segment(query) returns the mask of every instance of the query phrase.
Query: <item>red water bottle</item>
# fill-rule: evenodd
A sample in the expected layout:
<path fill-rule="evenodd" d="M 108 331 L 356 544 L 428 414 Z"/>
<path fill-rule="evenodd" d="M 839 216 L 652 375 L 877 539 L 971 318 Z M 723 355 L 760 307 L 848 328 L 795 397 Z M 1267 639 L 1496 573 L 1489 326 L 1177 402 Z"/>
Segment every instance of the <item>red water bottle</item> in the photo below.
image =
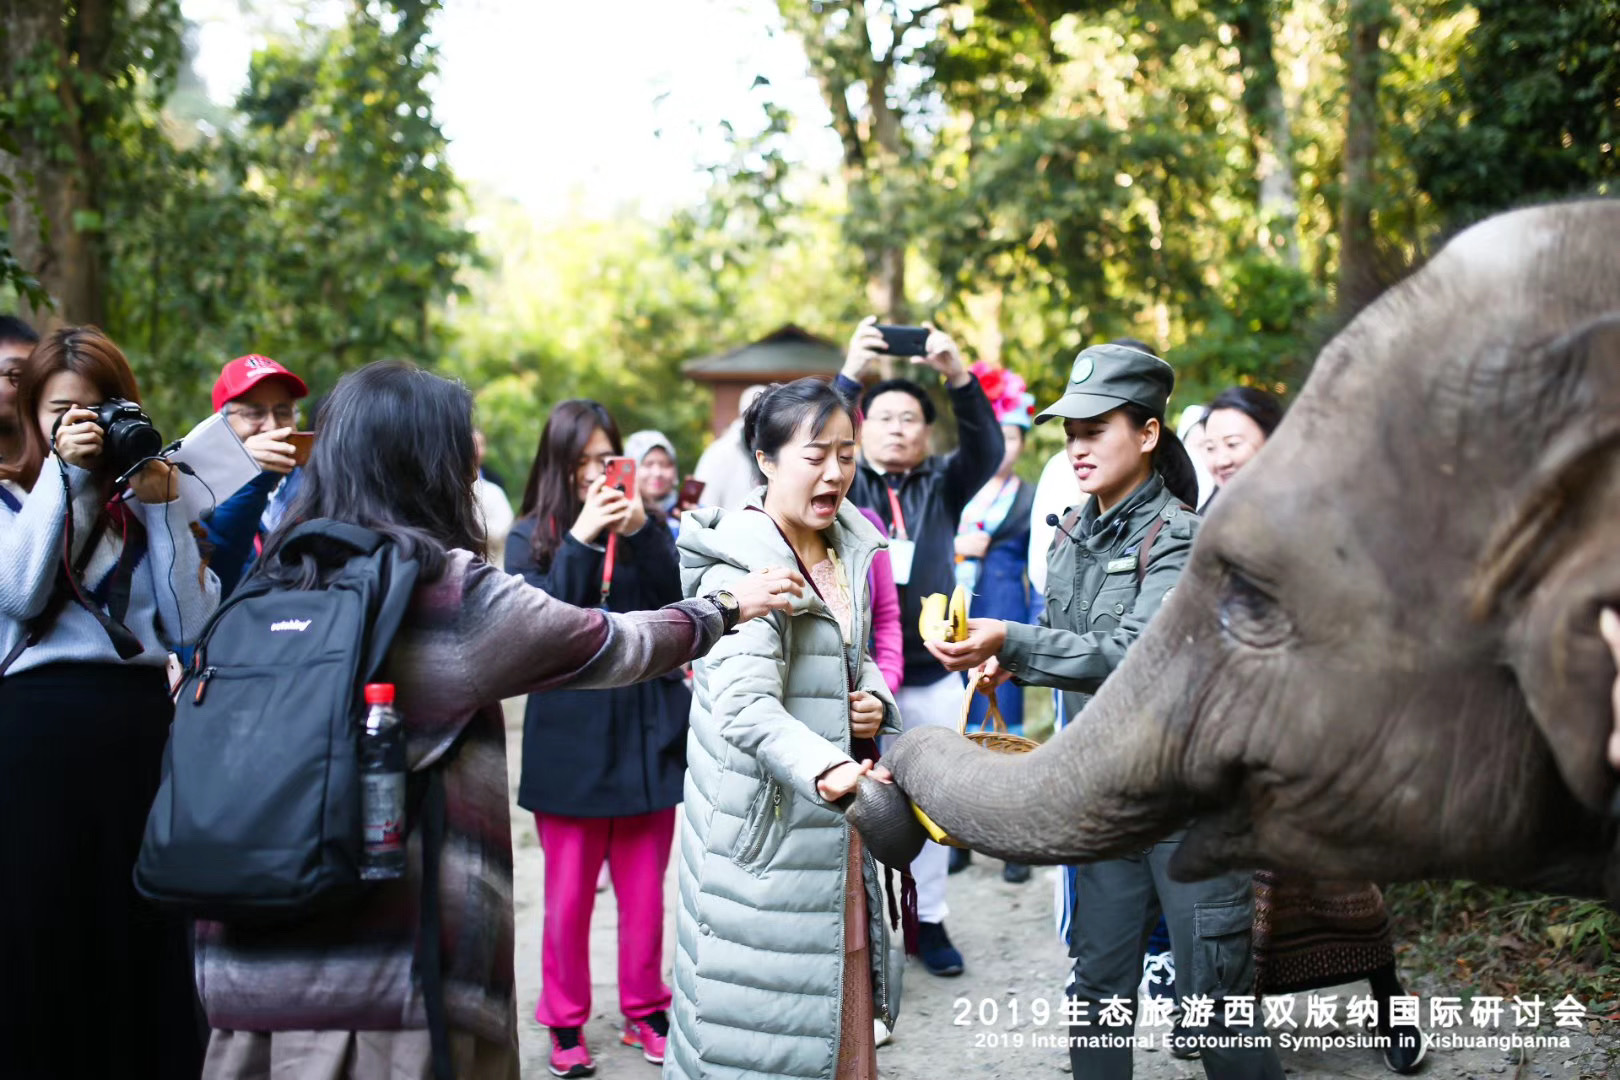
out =
<path fill-rule="evenodd" d="M 362 789 L 363 843 L 359 876 L 366 880 L 389 880 L 404 877 L 406 856 L 406 752 L 404 731 L 393 705 L 395 693 L 394 684 L 377 683 L 365 685 L 364 694 L 368 709 L 360 734 L 358 757 Z"/>

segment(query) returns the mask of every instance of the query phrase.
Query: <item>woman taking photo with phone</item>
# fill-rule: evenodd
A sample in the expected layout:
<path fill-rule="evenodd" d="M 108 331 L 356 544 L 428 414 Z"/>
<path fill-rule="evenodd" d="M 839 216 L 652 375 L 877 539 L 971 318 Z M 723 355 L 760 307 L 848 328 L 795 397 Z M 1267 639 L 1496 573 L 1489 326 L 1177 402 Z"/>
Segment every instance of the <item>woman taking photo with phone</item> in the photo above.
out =
<path fill-rule="evenodd" d="M 625 1021 L 621 1041 L 641 1048 L 648 1061 L 662 1062 L 670 992 L 662 977 L 664 909 L 662 889 L 681 795 L 690 695 L 678 670 L 646 683 L 609 690 L 561 690 L 529 697 L 525 717 L 519 805 L 533 813 L 545 857 L 545 911 L 542 952 L 543 983 L 535 1019 L 552 1030 L 551 1071 L 557 1076 L 584 1076 L 595 1066 L 582 1030 L 591 1013 L 589 930 L 599 872 L 605 859 L 619 906 L 619 1005 Z M 656 608 L 682 599 L 673 537 L 659 515 L 649 515 L 637 486 L 635 462 L 624 456 L 618 429 L 607 409 L 593 401 L 571 399 L 554 407 L 541 435 L 517 522 L 507 540 L 505 569 L 569 604 L 626 612 Z"/>
<path fill-rule="evenodd" d="M 23 363 L 17 390 L 23 452 L 0 469 L 0 738 L 0 965 L 0 1076 L 196 1077 L 202 1056 L 183 926 L 138 898 L 130 881 L 147 813 L 157 790 L 172 710 L 164 670 L 167 653 L 201 630 L 218 602 L 218 582 L 204 567 L 169 465 L 154 460 L 133 473 L 125 490 L 114 481 L 132 465 L 97 420 L 95 408 L 115 398 L 139 404 L 137 382 L 118 346 L 94 328 L 67 328 L 46 336 Z M 82 1005 L 88 992 L 105 1005 L 88 1020 Z"/>
<path fill-rule="evenodd" d="M 871 607 L 867 572 L 885 539 L 845 497 L 855 476 L 857 447 L 854 409 L 825 381 L 805 379 L 766 391 L 745 415 L 744 434 L 766 486 L 740 510 L 700 509 L 689 514 L 681 540 L 684 591 L 695 596 L 767 567 L 796 564 L 813 587 L 789 611 L 752 623 L 718 643 L 710 656 L 694 666 L 697 703 L 693 707 L 679 873 L 674 1018 L 665 1080 L 690 1080 L 719 1075 L 867 1080 L 876 1076 L 874 1019 L 892 1027 L 894 983 L 877 868 L 838 804 L 866 773 L 887 781 L 887 771 L 874 765 L 877 734 L 898 732 L 898 717 L 881 673 L 867 654 Z"/>

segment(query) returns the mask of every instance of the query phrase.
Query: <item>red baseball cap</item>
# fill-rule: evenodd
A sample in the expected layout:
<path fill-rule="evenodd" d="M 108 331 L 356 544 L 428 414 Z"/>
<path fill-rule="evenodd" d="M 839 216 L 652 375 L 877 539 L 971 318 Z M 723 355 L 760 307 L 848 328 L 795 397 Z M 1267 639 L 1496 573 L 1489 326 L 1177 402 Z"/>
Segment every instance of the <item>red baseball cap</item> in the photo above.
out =
<path fill-rule="evenodd" d="M 308 396 L 308 388 L 302 380 L 273 359 L 257 354 L 250 354 L 234 359 L 225 365 L 212 390 L 213 409 L 217 412 L 228 402 L 240 396 L 264 379 L 270 378 L 279 379 L 285 382 L 295 398 Z"/>

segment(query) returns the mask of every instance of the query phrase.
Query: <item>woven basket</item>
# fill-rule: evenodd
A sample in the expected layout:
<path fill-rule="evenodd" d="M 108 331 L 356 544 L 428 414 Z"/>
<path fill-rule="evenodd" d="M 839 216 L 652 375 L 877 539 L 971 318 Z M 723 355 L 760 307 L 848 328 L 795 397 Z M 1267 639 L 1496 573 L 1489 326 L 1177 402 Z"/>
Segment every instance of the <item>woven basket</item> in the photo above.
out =
<path fill-rule="evenodd" d="M 976 683 L 970 683 L 965 693 L 958 724 L 958 732 L 971 741 L 990 751 L 1006 754 L 1024 754 L 1041 745 L 1032 739 L 1009 733 L 995 696 L 987 696 L 988 707 L 979 729 L 971 732 L 967 730 L 974 697 L 977 692 Z M 926 816 L 920 808 L 913 804 L 913 811 L 931 838 L 938 843 L 955 847 L 967 847 L 952 838 Z"/>
<path fill-rule="evenodd" d="M 969 685 L 963 700 L 958 727 L 959 732 L 971 741 L 986 749 L 1001 753 L 1017 754 L 1030 752 L 1041 744 L 1026 737 L 1009 733 L 996 697 L 992 694 L 986 697 L 988 704 L 987 711 L 977 730 L 971 732 L 967 730 L 972 707 L 977 692 L 975 683 Z"/>

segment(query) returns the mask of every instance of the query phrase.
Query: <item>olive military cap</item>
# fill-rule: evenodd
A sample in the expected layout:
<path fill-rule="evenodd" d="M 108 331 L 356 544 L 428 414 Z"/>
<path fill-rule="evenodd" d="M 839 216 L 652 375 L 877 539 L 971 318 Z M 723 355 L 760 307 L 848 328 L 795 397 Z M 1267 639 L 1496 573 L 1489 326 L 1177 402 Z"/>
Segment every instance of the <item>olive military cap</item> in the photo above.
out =
<path fill-rule="evenodd" d="M 1083 420 L 1098 417 L 1127 403 L 1135 403 L 1163 418 L 1174 383 L 1174 371 L 1167 362 L 1149 353 L 1121 344 L 1110 343 L 1088 347 L 1077 354 L 1064 395 L 1036 417 L 1036 424 L 1054 418 Z"/>

